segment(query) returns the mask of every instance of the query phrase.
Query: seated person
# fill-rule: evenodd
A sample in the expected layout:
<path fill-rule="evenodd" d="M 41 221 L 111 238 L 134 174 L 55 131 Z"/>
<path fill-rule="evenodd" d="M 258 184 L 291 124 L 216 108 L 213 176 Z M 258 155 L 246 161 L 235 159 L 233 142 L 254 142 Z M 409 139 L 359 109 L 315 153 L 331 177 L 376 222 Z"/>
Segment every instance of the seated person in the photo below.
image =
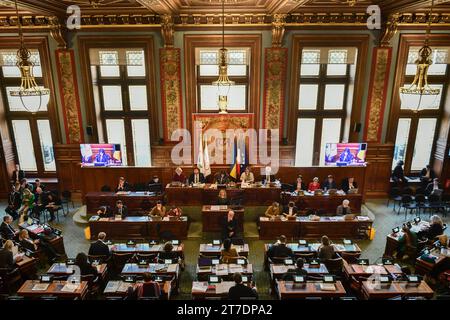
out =
<path fill-rule="evenodd" d="M 304 268 L 304 259 L 302 258 L 298 258 L 296 261 L 296 267 L 293 269 L 288 269 L 288 273 L 284 274 L 282 279 L 285 281 L 294 281 L 294 276 L 307 276 L 308 273 L 307 272 Z"/>
<path fill-rule="evenodd" d="M 293 253 L 292 249 L 290 248 L 286 245 L 287 241 L 287 240 L 286 236 L 282 235 L 281 235 L 275 244 L 271 245 L 269 248 L 267 252 L 267 256 L 270 258 L 278 257 L 279 258 L 287 257 L 291 258 L 294 256 Z"/>
<path fill-rule="evenodd" d="M 39 219 L 41 214 L 46 208 L 45 209 L 47 202 L 47 196 L 43 191 L 41 187 L 37 187 L 35 190 L 34 196 L 34 200 L 35 202 L 33 210 L 34 212 L 34 216 Z"/>
<path fill-rule="evenodd" d="M 116 202 L 116 206 L 113 212 L 114 217 L 119 216 L 121 216 L 122 219 L 126 218 L 128 215 L 128 210 L 127 206 L 125 206 L 121 200 L 117 200 Z"/>
<path fill-rule="evenodd" d="M 11 225 L 11 224 L 13 221 L 12 217 L 10 215 L 6 215 L 3 217 L 3 221 L 1 225 L 0 226 L 0 234 L 3 239 L 10 240 L 14 239 L 17 235 L 18 235 L 19 231 L 14 229 Z"/>
<path fill-rule="evenodd" d="M 167 216 L 174 217 L 180 217 L 182 214 L 182 210 L 181 208 L 176 206 L 172 206 L 170 210 L 167 212 Z"/>
<path fill-rule="evenodd" d="M 242 298 L 256 298 L 258 297 L 257 293 L 255 289 L 246 285 L 242 283 L 242 277 L 241 273 L 236 272 L 233 276 L 233 280 L 235 281 L 235 285 L 229 289 L 228 294 L 228 300 L 239 300 Z"/>
<path fill-rule="evenodd" d="M 240 179 L 241 182 L 247 183 L 249 184 L 254 182 L 254 175 L 251 171 L 249 166 L 248 165 L 245 169 L 245 171 L 241 174 Z"/>
<path fill-rule="evenodd" d="M 156 175 L 154 175 L 152 179 L 148 184 L 148 188 L 150 192 L 162 193 L 163 189 L 162 183 L 160 181 L 158 176 Z"/>
<path fill-rule="evenodd" d="M 52 245 L 48 242 L 47 237 L 40 237 L 40 239 L 32 240 L 29 235 L 28 231 L 26 229 L 22 229 L 19 233 L 18 240 L 19 245 L 24 249 L 28 250 L 32 252 L 36 252 L 40 247 L 44 253 L 47 255 L 50 262 L 55 262 L 58 257 L 62 257 L 55 250 Z"/>
<path fill-rule="evenodd" d="M 32 192 L 33 192 L 34 188 L 33 187 L 30 183 L 28 183 L 26 178 L 23 178 L 20 182 L 20 191 L 23 197 L 23 193 L 25 189 L 27 189 Z"/>
<path fill-rule="evenodd" d="M 138 283 L 136 287 L 136 292 L 137 298 L 146 297 L 154 297 L 159 298 L 161 295 L 161 290 L 160 285 L 158 282 L 154 281 L 151 273 L 146 271 L 143 275 L 143 280 L 145 280 L 141 283 Z"/>
<path fill-rule="evenodd" d="M 100 148 L 96 156 L 95 157 L 95 161 L 96 163 L 107 164 L 111 159 L 111 157 L 107 154 L 103 148 Z"/>
<path fill-rule="evenodd" d="M 217 200 L 217 205 L 230 205 L 230 201 L 227 196 L 227 193 L 225 189 L 220 189 Z"/>
<path fill-rule="evenodd" d="M 229 210 L 226 216 L 223 216 L 221 226 L 222 224 L 222 239 L 233 238 L 237 236 L 238 223 L 237 219 L 233 210 Z"/>
<path fill-rule="evenodd" d="M 220 172 L 216 174 L 214 181 L 215 184 L 221 185 L 225 185 L 229 183 L 230 181 L 230 179 L 227 173 L 223 170 L 220 171 Z"/>
<path fill-rule="evenodd" d="M 272 169 L 270 166 L 266 166 L 268 167 L 265 167 L 264 175 L 262 177 L 262 183 L 265 185 L 269 185 L 267 184 L 274 183 L 276 180 L 276 176 L 272 174 Z"/>
<path fill-rule="evenodd" d="M 26 188 L 23 190 L 22 197 L 22 201 L 21 206 L 18 211 L 19 217 L 19 224 L 23 223 L 28 217 L 29 214 L 33 212 L 34 208 L 34 196 L 30 189 Z"/>
<path fill-rule="evenodd" d="M 302 191 L 306 191 L 307 189 L 306 185 L 303 181 L 302 179 L 302 175 L 300 174 L 299 174 L 296 180 L 293 184 L 294 190 L 296 192 Z"/>
<path fill-rule="evenodd" d="M 151 216 L 160 216 L 161 218 L 165 217 L 166 213 L 166 209 L 165 207 L 159 199 L 156 203 L 156 204 L 151 210 L 149 214 Z"/>
<path fill-rule="evenodd" d="M 325 234 L 321 239 L 321 243 L 319 247 L 318 248 L 318 258 L 323 261 L 329 260 L 334 258 L 335 256 L 335 252 L 334 247 L 331 243 L 329 239 Z"/>
<path fill-rule="evenodd" d="M 186 176 L 185 176 L 181 167 L 177 167 L 175 170 L 175 172 L 172 179 L 172 182 L 178 182 L 184 184 L 186 183 Z"/>
<path fill-rule="evenodd" d="M 189 179 L 189 183 L 190 185 L 195 184 L 202 184 L 206 182 L 206 180 L 202 172 L 201 174 L 200 171 L 197 167 L 195 169 L 194 167 L 194 172 L 190 175 Z"/>
<path fill-rule="evenodd" d="M 428 228 L 422 232 L 418 233 L 421 237 L 423 236 L 430 240 L 432 240 L 441 235 L 444 233 L 444 225 L 442 220 L 440 216 L 436 215 L 432 215 L 430 219 L 430 224 Z"/>
<path fill-rule="evenodd" d="M 42 184 L 41 180 L 37 178 L 36 180 L 35 178 L 34 189 L 35 190 L 39 187 L 43 190 L 45 190 L 45 186 L 46 185 Z"/>
<path fill-rule="evenodd" d="M 347 178 L 342 181 L 341 188 L 345 193 L 348 193 L 350 189 L 351 190 L 359 188 L 358 187 L 356 182 L 353 177 L 348 177 L 350 178 Z"/>
<path fill-rule="evenodd" d="M 119 180 L 117 187 L 115 188 L 115 192 L 125 192 L 130 191 L 130 187 L 128 183 L 125 179 L 124 177 L 120 177 Z"/>
<path fill-rule="evenodd" d="M 228 264 L 229 263 L 235 263 L 235 259 L 239 256 L 236 249 L 232 247 L 232 240 L 228 238 L 223 241 L 223 248 L 221 251 L 221 259 L 222 263 Z"/>
<path fill-rule="evenodd" d="M 27 250 L 34 252 L 38 250 L 38 248 L 39 240 L 31 240 L 31 239 L 27 230 L 25 229 L 23 229 L 19 232 L 18 241 L 21 247 Z"/>
<path fill-rule="evenodd" d="M 98 235 L 98 240 L 92 243 L 91 244 L 89 249 L 88 254 L 92 256 L 102 256 L 109 257 L 110 255 L 110 251 L 108 246 L 105 242 L 106 237 L 106 233 L 101 231 Z"/>
<path fill-rule="evenodd" d="M 403 235 L 398 239 L 398 242 L 396 256 L 397 259 L 402 259 L 407 252 L 409 247 L 410 248 L 417 248 L 418 240 L 417 234 L 411 230 L 407 224 L 403 224 L 402 231 L 403 231 Z M 408 258 L 414 259 L 417 257 L 410 257 Z"/>
<path fill-rule="evenodd" d="M 53 192 L 49 192 L 45 198 L 45 202 L 44 203 L 45 207 L 50 214 L 50 218 L 49 222 L 51 222 L 55 220 L 55 212 L 60 208 L 61 208 L 62 203 L 60 198 L 54 193 Z"/>
<path fill-rule="evenodd" d="M 399 160 L 396 165 L 392 173 L 391 177 L 394 183 L 398 184 L 396 185 L 408 182 L 407 178 L 404 176 L 404 172 L 403 168 L 404 162 L 401 160 Z"/>
<path fill-rule="evenodd" d="M 87 255 L 85 253 L 79 252 L 81 253 L 78 253 L 75 259 L 75 265 L 79 267 L 80 268 L 80 272 L 82 276 L 87 275 L 97 275 L 98 273 L 97 268 L 94 267 L 89 263 Z"/>
<path fill-rule="evenodd" d="M 14 243 L 10 240 L 6 240 L 4 244 L 2 249 L 0 249 L 0 269 L 4 269 L 11 270 L 14 268 L 15 262 L 20 261 L 21 258 L 17 257 L 14 257 L 13 252 Z"/>
<path fill-rule="evenodd" d="M 430 164 L 429 166 L 428 164 L 425 168 L 423 168 L 420 174 L 420 179 L 422 187 L 427 187 L 429 183 L 433 182 L 433 180 L 436 176 L 434 171 Z"/>
<path fill-rule="evenodd" d="M 336 215 L 340 216 L 344 216 L 348 214 L 351 214 L 351 209 L 349 205 L 350 201 L 346 199 L 344 200 L 343 200 L 342 204 L 337 207 L 336 211 Z"/>
<path fill-rule="evenodd" d="M 308 192 L 313 193 L 314 193 L 315 190 L 321 189 L 321 186 L 319 182 L 319 178 L 318 177 L 314 177 L 312 182 L 308 184 Z"/>
<path fill-rule="evenodd" d="M 265 216 L 272 219 L 279 216 L 280 214 L 280 206 L 278 202 L 273 202 L 271 206 L 268 207 L 265 213 Z"/>
<path fill-rule="evenodd" d="M 298 212 L 298 208 L 295 206 L 295 202 L 294 201 L 290 201 L 287 206 L 283 209 L 283 215 L 288 218 L 296 216 Z"/>
<path fill-rule="evenodd" d="M 158 257 L 160 260 L 169 259 L 176 259 L 180 256 L 179 255 L 177 251 L 173 251 L 173 245 L 171 241 L 169 241 L 165 243 L 163 247 L 163 251 L 161 253 L 160 251 Z"/>
<path fill-rule="evenodd" d="M 9 194 L 8 201 L 8 205 L 6 209 L 5 210 L 6 213 L 10 215 L 13 219 L 14 220 L 18 218 L 18 211 L 21 205 L 20 182 L 17 182 L 11 186 L 11 191 Z"/>
<path fill-rule="evenodd" d="M 341 154 L 339 158 L 339 162 L 351 163 L 354 159 L 354 155 L 351 153 L 349 148 L 347 146 Z"/>
<path fill-rule="evenodd" d="M 97 216 L 98 214 L 100 218 L 108 218 L 113 217 L 113 215 L 109 206 L 101 206 L 97 212 Z"/>
<path fill-rule="evenodd" d="M 333 175 L 328 175 L 327 179 L 324 182 L 322 186 L 322 188 L 325 190 L 323 191 L 327 191 L 331 189 L 337 189 L 337 186 L 335 181 Z"/>
<path fill-rule="evenodd" d="M 428 184 L 425 190 L 426 195 L 428 195 L 428 196 L 432 194 L 437 190 L 442 190 L 442 186 L 440 185 L 439 180 L 438 178 L 434 178 L 432 182 Z"/>

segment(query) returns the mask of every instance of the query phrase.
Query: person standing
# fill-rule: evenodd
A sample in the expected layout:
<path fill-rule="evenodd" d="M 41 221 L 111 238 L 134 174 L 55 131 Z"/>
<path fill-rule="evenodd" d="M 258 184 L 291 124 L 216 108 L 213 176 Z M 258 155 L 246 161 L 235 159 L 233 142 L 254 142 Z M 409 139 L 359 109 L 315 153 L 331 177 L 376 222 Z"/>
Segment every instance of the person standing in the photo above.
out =
<path fill-rule="evenodd" d="M 24 171 L 20 169 L 20 165 L 19 164 L 15 164 L 15 170 L 13 171 L 12 178 L 12 182 L 14 183 L 18 182 L 20 183 L 25 177 L 25 173 Z"/>

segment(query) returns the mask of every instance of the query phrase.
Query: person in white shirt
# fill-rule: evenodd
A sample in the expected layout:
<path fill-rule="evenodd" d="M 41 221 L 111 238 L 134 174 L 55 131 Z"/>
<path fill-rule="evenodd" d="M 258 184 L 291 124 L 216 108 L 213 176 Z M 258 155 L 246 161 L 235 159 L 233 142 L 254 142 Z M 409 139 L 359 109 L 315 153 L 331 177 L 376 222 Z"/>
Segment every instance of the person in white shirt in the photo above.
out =
<path fill-rule="evenodd" d="M 252 172 L 251 172 L 249 167 L 246 167 L 244 172 L 241 174 L 240 181 L 242 182 L 249 183 L 253 183 L 254 181 L 254 176 Z"/>

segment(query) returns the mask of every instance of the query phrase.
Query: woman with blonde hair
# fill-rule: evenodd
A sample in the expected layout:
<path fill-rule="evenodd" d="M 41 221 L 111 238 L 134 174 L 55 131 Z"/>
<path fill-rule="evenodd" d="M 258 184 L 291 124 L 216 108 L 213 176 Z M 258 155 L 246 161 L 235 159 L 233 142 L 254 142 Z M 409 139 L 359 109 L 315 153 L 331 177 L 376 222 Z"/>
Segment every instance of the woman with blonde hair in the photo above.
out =
<path fill-rule="evenodd" d="M 217 203 L 219 205 L 228 205 L 230 204 L 229 200 L 227 196 L 227 193 L 225 189 L 220 189 L 218 196 Z"/>
<path fill-rule="evenodd" d="M 435 239 L 438 236 L 442 235 L 444 232 L 444 225 L 442 220 L 440 216 L 436 215 L 432 215 L 430 219 L 430 224 L 426 231 L 425 232 L 425 237 L 431 240 Z"/>
<path fill-rule="evenodd" d="M 10 270 L 14 268 L 14 263 L 18 261 L 19 261 L 21 256 L 14 257 L 13 252 L 14 243 L 10 240 L 7 240 L 4 244 L 2 249 L 0 251 L 0 268 Z"/>
<path fill-rule="evenodd" d="M 32 192 L 27 188 L 26 187 L 23 191 L 22 200 L 22 205 L 18 212 L 19 214 L 19 224 L 23 223 L 27 217 L 28 216 L 28 212 L 32 212 L 32 211 L 34 207 L 34 196 Z"/>

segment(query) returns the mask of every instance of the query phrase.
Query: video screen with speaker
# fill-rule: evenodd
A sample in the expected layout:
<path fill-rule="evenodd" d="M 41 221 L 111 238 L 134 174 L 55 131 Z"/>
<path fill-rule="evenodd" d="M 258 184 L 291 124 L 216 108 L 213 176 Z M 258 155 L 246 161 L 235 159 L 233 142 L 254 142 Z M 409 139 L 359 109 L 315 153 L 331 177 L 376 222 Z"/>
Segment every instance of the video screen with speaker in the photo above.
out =
<path fill-rule="evenodd" d="M 94 166 L 106 167 L 109 166 L 122 166 L 121 144 L 80 144 L 81 158 L 81 164 L 83 167 Z"/>
<path fill-rule="evenodd" d="M 325 165 L 330 166 L 360 166 L 365 165 L 366 159 L 367 143 L 327 143 L 325 147 Z"/>

